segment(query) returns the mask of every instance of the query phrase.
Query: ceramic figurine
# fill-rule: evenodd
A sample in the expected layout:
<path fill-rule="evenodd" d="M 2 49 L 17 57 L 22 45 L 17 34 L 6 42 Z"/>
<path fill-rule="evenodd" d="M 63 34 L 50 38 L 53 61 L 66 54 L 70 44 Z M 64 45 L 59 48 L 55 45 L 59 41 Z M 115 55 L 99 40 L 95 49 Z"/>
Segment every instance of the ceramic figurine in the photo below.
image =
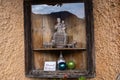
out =
<path fill-rule="evenodd" d="M 66 27 L 64 20 L 60 21 L 62 20 L 59 18 L 57 18 L 57 24 L 55 26 L 55 30 L 56 30 L 53 35 L 52 38 L 51 42 L 47 43 L 49 42 L 44 42 L 43 44 L 44 48 L 75 48 L 77 43 L 76 41 L 72 42 L 73 43 L 68 43 L 68 36 L 66 32 L 66 28 L 65 25 Z"/>
<path fill-rule="evenodd" d="M 53 39 L 55 42 L 55 47 L 58 48 L 62 48 L 66 47 L 67 41 L 67 35 L 65 31 L 65 25 L 63 20 L 62 23 L 60 18 L 57 18 L 57 25 L 55 27 L 56 32 L 53 34 Z"/>

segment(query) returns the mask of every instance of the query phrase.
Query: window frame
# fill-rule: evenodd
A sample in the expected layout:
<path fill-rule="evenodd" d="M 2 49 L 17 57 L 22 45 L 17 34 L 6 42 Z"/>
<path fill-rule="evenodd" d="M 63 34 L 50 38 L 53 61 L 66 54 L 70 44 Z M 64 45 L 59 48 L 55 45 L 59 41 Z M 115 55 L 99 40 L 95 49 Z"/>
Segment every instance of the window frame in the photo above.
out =
<path fill-rule="evenodd" d="M 30 58 L 33 58 L 32 49 L 31 42 L 32 44 L 31 31 L 31 5 L 34 4 L 39 4 L 43 3 L 41 4 L 48 2 L 46 3 L 53 4 L 50 2 L 53 2 L 50 0 L 43 0 L 45 1 L 39 0 L 24 0 L 24 36 L 25 52 L 25 75 L 28 77 L 36 77 L 32 75 L 30 75 L 30 71 L 34 68 L 34 64 L 33 66 L 34 63 L 32 59 Z M 87 74 L 83 76 L 85 76 L 89 78 L 95 77 L 95 59 L 94 44 L 94 27 L 93 12 L 93 7 L 92 0 L 84 0 L 85 6 L 85 14 L 86 18 L 85 16 L 86 22 L 86 29 L 87 45 L 87 64 L 86 62 L 87 66 Z M 65 2 L 70 1 L 68 0 L 61 0 L 61 3 L 65 1 Z M 55 1 L 56 1 L 54 4 L 57 4 L 55 3 L 59 1 L 59 0 L 58 1 L 56 0 L 52 0 Z M 74 0 L 70 0 L 71 1 L 69 2 L 74 2 Z M 78 1 L 80 0 L 76 0 L 76 2 Z"/>

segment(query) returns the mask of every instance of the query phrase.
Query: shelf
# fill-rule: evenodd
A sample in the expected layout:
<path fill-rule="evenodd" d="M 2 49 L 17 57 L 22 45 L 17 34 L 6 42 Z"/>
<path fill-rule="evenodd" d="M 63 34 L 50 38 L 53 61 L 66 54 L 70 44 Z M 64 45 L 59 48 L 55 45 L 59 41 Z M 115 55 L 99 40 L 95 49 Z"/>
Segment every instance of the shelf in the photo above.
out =
<path fill-rule="evenodd" d="M 34 77 L 45 78 L 62 78 L 67 75 L 67 78 L 74 78 L 82 76 L 86 76 L 87 75 L 87 71 L 75 70 L 69 70 L 59 71 L 61 70 L 53 71 L 49 71 L 37 70 L 34 70 L 30 71 L 30 72 L 28 76 L 30 77 Z"/>
<path fill-rule="evenodd" d="M 40 48 L 38 49 L 33 49 L 33 51 L 51 51 L 62 50 L 60 51 L 67 50 L 77 50 L 82 51 L 86 51 L 86 48 Z"/>

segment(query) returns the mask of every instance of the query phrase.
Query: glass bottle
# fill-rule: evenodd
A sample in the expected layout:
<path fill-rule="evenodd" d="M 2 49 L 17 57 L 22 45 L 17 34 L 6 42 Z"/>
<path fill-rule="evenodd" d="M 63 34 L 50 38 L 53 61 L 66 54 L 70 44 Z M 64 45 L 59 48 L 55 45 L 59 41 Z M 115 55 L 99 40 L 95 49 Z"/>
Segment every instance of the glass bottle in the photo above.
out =
<path fill-rule="evenodd" d="M 66 63 L 64 58 L 63 57 L 62 52 L 60 52 L 60 54 L 59 58 L 57 62 L 58 68 L 60 70 L 65 70 L 66 68 Z"/>

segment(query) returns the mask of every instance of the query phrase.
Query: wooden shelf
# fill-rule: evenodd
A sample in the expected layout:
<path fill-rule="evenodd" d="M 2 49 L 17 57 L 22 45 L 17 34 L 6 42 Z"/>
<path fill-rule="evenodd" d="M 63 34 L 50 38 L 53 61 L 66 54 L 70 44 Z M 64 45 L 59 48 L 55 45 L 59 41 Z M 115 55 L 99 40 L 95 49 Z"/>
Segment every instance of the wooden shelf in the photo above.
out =
<path fill-rule="evenodd" d="M 62 50 L 60 51 L 67 50 L 77 50 L 82 51 L 86 51 L 86 48 L 39 48 L 37 49 L 33 49 L 33 51 L 51 51 Z"/>
<path fill-rule="evenodd" d="M 30 77 L 34 77 L 45 78 L 63 78 L 66 74 L 67 76 L 67 78 L 74 78 L 82 76 L 86 76 L 87 75 L 87 71 L 83 70 L 84 71 L 78 70 L 67 70 L 59 71 L 61 70 L 53 71 L 49 71 L 37 70 L 34 70 L 30 71 L 30 72 L 28 76 Z"/>

